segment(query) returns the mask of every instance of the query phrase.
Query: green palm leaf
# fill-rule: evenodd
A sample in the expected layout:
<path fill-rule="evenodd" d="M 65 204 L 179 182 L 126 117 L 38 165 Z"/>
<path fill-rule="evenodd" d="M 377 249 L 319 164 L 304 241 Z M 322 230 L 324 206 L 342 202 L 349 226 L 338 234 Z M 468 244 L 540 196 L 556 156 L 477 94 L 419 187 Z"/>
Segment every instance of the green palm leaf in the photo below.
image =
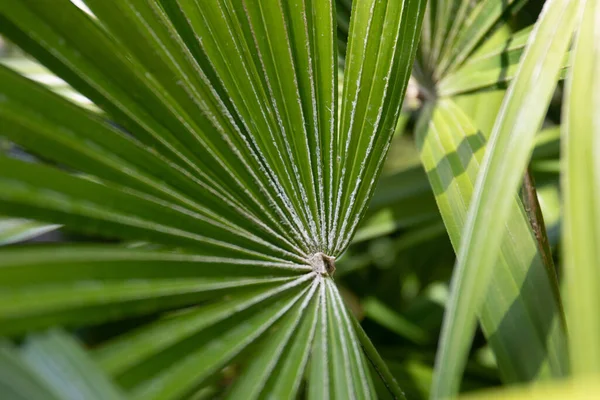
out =
<path fill-rule="evenodd" d="M 337 36 L 335 7 L 331 1 L 213 0 L 209 2 L 152 0 L 85 1 L 91 16 L 67 0 L 13 0 L 0 3 L 0 31 L 102 111 L 88 110 L 13 71 L 14 64 L 0 68 L 0 126 L 5 137 L 44 160 L 34 163 L 0 157 L 0 206 L 4 215 L 38 220 L 110 239 L 142 241 L 158 246 L 159 250 L 131 249 L 119 245 L 9 248 L 0 255 L 0 317 L 3 335 L 13 336 L 55 325 L 82 326 L 149 314 L 158 316 L 156 321 L 112 340 L 91 352 L 103 369 L 133 398 L 167 399 L 193 395 L 213 382 L 226 366 L 243 370 L 226 392 L 231 398 L 294 397 L 308 377 L 307 393 L 317 398 L 372 398 L 375 394 L 369 367 L 371 362 L 395 397 L 404 397 L 388 370 L 344 304 L 332 278 L 335 260 L 348 246 L 365 213 L 393 135 L 416 50 L 426 1 L 383 2 L 372 0 L 354 2 L 349 26 L 344 89 L 338 113 Z"/>
<path fill-rule="evenodd" d="M 531 28 L 526 28 L 514 34 L 506 41 L 494 46 L 483 48 L 471 57 L 459 68 L 443 77 L 440 81 L 438 87 L 438 94 L 443 97 L 486 89 L 493 89 L 507 86 L 516 74 L 522 54 L 531 32 Z M 561 73 L 561 78 L 565 77 L 569 64 L 569 57 L 565 56 Z"/>
<path fill-rule="evenodd" d="M 563 238 L 565 248 L 564 255 L 565 269 L 567 276 L 567 293 L 570 329 L 571 360 L 574 375 L 587 375 L 600 373 L 600 343 L 597 336 L 600 331 L 600 320 L 594 312 L 589 312 L 598 302 L 598 265 L 600 265 L 600 252 L 597 247 L 600 236 L 600 185 L 600 171 L 598 164 L 600 126 L 597 121 L 600 60 L 598 22 L 600 18 L 600 6 L 595 1 L 583 1 L 580 12 L 581 18 L 573 53 L 573 68 L 568 79 L 563 110 L 564 121 L 562 133 L 563 137 L 564 171 L 562 186 L 565 192 L 564 204 L 565 210 Z"/>

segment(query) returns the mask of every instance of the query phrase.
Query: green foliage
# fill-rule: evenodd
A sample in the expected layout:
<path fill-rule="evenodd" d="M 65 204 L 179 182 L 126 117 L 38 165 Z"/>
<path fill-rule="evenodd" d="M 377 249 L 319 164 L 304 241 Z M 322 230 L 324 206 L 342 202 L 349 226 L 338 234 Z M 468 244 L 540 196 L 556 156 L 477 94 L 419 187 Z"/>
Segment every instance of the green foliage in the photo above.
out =
<path fill-rule="evenodd" d="M 0 362 L 0 397 L 10 399 L 264 399 L 454 398 L 462 392 L 498 386 L 516 386 L 468 395 L 464 398 L 584 398 L 586 387 L 595 394 L 600 358 L 600 321 L 597 317 L 600 223 L 598 122 L 600 7 L 596 0 L 399 0 L 209 0 L 7 0 L 0 2 L 0 35 L 11 44 L 0 44 Z"/>

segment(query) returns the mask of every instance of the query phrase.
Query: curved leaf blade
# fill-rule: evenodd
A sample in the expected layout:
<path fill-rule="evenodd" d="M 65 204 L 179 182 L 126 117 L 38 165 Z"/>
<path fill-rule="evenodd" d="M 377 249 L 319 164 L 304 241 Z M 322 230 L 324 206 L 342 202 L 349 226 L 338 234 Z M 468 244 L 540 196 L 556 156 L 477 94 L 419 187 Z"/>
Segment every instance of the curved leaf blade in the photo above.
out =
<path fill-rule="evenodd" d="M 600 50 L 598 46 L 600 39 L 600 6 L 597 1 L 584 1 L 580 11 L 581 20 L 578 26 L 573 57 L 573 68 L 567 82 L 563 112 L 562 138 L 563 140 L 564 174 L 561 179 L 564 192 L 564 228 L 563 232 L 564 254 L 564 268 L 566 273 L 572 369 L 575 376 L 600 373 L 600 343 L 598 336 L 600 329 L 600 319 L 594 311 L 600 298 L 598 267 L 600 263 L 600 252 L 598 245 L 600 238 L 600 167 L 598 160 L 600 156 L 600 123 L 598 116 L 600 81 Z"/>

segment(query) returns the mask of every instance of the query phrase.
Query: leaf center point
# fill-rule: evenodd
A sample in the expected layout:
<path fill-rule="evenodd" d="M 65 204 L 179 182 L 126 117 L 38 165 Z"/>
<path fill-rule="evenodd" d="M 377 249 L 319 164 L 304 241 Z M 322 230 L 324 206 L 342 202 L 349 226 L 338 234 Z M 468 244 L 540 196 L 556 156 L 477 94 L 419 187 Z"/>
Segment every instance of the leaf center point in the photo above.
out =
<path fill-rule="evenodd" d="M 327 255 L 321 252 L 318 252 L 310 256 L 308 260 L 312 266 L 314 271 L 322 275 L 327 276 L 333 276 L 336 269 L 335 266 L 335 258 Z"/>

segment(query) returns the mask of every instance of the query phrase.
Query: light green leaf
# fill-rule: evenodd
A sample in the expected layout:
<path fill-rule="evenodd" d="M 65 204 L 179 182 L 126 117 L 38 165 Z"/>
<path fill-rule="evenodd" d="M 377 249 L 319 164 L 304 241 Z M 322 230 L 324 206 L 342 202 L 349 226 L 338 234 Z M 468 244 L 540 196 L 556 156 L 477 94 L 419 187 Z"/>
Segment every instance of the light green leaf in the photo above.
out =
<path fill-rule="evenodd" d="M 544 10 L 531 35 L 517 74 L 508 91 L 492 133 L 478 177 L 460 241 L 457 262 L 441 336 L 432 393 L 432 398 L 442 398 L 455 395 L 475 329 L 476 315 L 480 310 L 502 242 L 504 224 L 510 212 L 510 208 L 532 150 L 534 137 L 542 122 L 560 71 L 560 63 L 567 49 L 575 25 L 578 2 L 557 0 L 551 0 L 545 4 Z"/>
<path fill-rule="evenodd" d="M 458 25 L 458 32 L 456 38 L 452 43 L 445 47 L 444 51 L 438 59 L 439 63 L 435 67 L 435 72 L 437 77 L 441 77 L 445 75 L 447 70 L 452 70 L 461 65 L 476 48 L 480 42 L 494 27 L 499 20 L 508 12 L 516 12 L 527 0 L 482 0 L 475 5 L 466 18 L 464 22 Z"/>
<path fill-rule="evenodd" d="M 600 394 L 600 387 L 596 376 L 592 379 L 564 380 L 547 384 L 524 387 L 518 387 L 481 391 L 477 393 L 461 396 L 460 400 L 560 400 L 564 399 L 577 400 L 585 400 L 597 398 Z"/>
<path fill-rule="evenodd" d="M 567 369 L 566 335 L 555 272 L 545 265 L 521 202 L 515 197 L 511 203 L 509 218 L 504 222 L 500 255 L 493 270 L 490 286 L 494 290 L 488 290 L 479 317 L 483 330 L 496 357 L 502 377 L 507 383 L 565 376 Z M 452 100 L 440 100 L 432 111 L 430 119 L 425 115 L 418 130 L 423 161 L 426 168 L 449 235 L 455 249 L 460 249 L 469 204 L 472 200 L 474 188 L 486 146 L 485 136 L 474 127 L 468 116 Z"/>
<path fill-rule="evenodd" d="M 452 96 L 468 92 L 505 87 L 514 77 L 518 69 L 520 60 L 532 29 L 530 27 L 516 33 L 510 38 L 504 42 L 473 55 L 458 69 L 449 73 L 442 78 L 437 87 L 438 95 L 442 97 Z M 569 67 L 569 58 L 566 54 L 562 66 L 560 78 L 564 78 Z"/>
<path fill-rule="evenodd" d="M 564 254 L 564 269 L 567 277 L 568 319 L 570 331 L 571 358 L 574 376 L 600 373 L 600 318 L 595 311 L 600 299 L 599 281 L 600 251 L 598 244 L 600 240 L 600 122 L 598 114 L 600 103 L 600 50 L 597 45 L 600 41 L 600 4 L 596 1 L 588 1 L 582 3 L 574 51 L 572 72 L 568 79 L 563 112 L 563 140 L 564 174 L 562 178 L 562 186 L 564 193 L 564 228 L 563 232 Z"/>

